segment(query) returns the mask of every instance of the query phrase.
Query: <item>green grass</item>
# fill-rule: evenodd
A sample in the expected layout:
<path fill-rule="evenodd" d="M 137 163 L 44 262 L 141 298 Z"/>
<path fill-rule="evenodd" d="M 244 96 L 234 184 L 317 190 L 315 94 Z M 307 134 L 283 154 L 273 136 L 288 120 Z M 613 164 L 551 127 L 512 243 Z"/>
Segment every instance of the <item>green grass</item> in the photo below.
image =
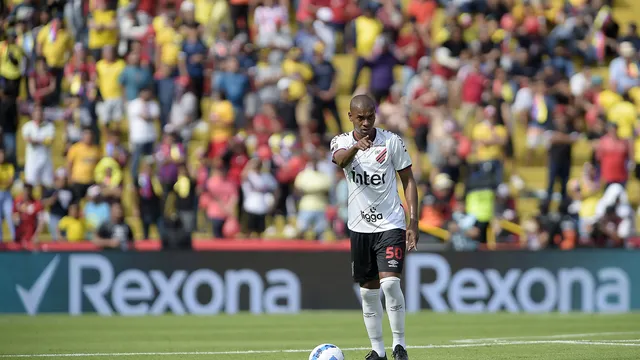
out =
<path fill-rule="evenodd" d="M 249 315 L 198 317 L 193 316 L 127 317 L 113 317 L 49 315 L 35 317 L 17 316 L 0 316 L 0 358 L 10 358 L 9 354 L 87 354 L 74 357 L 85 359 L 115 359 L 114 353 L 135 353 L 116 357 L 124 359 L 229 359 L 276 359 L 281 360 L 308 359 L 308 351 L 263 353 L 247 353 L 250 349 L 259 351 L 292 349 L 299 350 L 311 349 L 321 343 L 333 343 L 344 349 L 369 347 L 360 312 L 306 312 L 299 315 L 257 316 Z M 407 316 L 407 340 L 410 345 L 421 347 L 408 350 L 412 360 L 437 359 L 551 359 L 555 360 L 574 359 L 614 360 L 640 359 L 640 314 L 610 315 L 557 314 L 539 315 L 509 314 L 467 315 L 453 314 L 437 314 L 426 312 Z M 346 359 L 363 359 L 367 350 L 345 350 Z M 385 338 L 389 347 L 390 333 L 385 320 Z M 238 354 L 219 354 L 219 352 L 238 351 Z M 49 358 L 63 359 L 68 358 L 54 355 Z M 478 339 L 464 342 L 455 341 L 462 339 Z M 485 338 L 506 338 L 502 340 L 489 340 Z M 183 352 L 183 354 L 165 354 L 169 352 Z M 146 355 L 136 354 L 140 352 L 155 353 Z M 423 348 L 427 345 L 436 345 L 431 348 Z"/>

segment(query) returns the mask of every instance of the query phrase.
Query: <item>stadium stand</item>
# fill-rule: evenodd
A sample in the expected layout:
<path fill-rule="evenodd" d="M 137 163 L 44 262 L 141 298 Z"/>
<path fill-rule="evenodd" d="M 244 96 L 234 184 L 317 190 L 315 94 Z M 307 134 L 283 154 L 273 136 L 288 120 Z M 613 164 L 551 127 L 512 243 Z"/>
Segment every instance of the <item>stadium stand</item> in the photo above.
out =
<path fill-rule="evenodd" d="M 423 242 L 460 250 L 517 248 L 634 247 L 640 153 L 637 118 L 640 107 L 639 37 L 635 22 L 640 6 L 633 1 L 577 0 L 417 0 L 401 1 L 302 0 L 291 4 L 288 0 L 74 1 L 5 0 L 1 9 L 0 76 L 2 95 L 0 106 L 3 152 L 0 156 L 0 193 L 4 242 L 97 241 L 124 233 L 136 239 L 166 238 L 178 229 L 196 238 L 230 238 L 301 239 L 331 242 L 346 236 L 346 187 L 344 176 L 331 164 L 328 143 L 333 135 L 349 130 L 348 104 L 352 94 L 367 92 L 379 102 L 378 125 L 401 135 L 407 142 L 421 186 Z"/>

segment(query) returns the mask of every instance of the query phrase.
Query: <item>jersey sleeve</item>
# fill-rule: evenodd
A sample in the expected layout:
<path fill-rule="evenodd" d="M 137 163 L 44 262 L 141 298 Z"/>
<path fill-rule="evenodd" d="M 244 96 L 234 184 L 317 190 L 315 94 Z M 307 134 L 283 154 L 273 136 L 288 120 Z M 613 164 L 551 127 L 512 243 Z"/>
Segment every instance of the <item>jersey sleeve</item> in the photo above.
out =
<path fill-rule="evenodd" d="M 349 138 L 348 136 L 344 136 L 344 134 L 342 134 L 334 137 L 331 142 L 330 147 L 331 154 L 332 158 L 332 160 L 335 164 L 335 159 L 334 157 L 336 152 L 340 150 L 347 150 L 350 146 L 349 142 Z"/>
<path fill-rule="evenodd" d="M 392 159 L 395 170 L 399 171 L 409 167 L 412 165 L 412 161 L 406 148 L 406 146 L 400 136 L 394 135 L 391 140 L 390 146 L 392 153 Z"/>

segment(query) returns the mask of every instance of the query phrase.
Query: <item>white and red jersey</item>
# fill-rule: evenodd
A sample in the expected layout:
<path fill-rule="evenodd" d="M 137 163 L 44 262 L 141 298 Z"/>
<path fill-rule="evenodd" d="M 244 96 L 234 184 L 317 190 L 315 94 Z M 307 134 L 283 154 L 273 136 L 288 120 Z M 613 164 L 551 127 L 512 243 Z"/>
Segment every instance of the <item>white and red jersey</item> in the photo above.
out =
<path fill-rule="evenodd" d="M 406 229 L 406 222 L 405 213 L 397 190 L 396 172 L 411 166 L 412 162 L 402 139 L 397 135 L 386 130 L 376 129 L 376 134 L 372 147 L 365 151 L 359 150 L 350 164 L 343 169 L 347 179 L 349 195 L 348 202 L 348 228 L 352 231 L 362 233 L 376 233 L 398 228 Z M 331 146 L 332 157 L 341 149 L 347 150 L 357 143 L 353 131 L 336 136 L 332 139 Z"/>

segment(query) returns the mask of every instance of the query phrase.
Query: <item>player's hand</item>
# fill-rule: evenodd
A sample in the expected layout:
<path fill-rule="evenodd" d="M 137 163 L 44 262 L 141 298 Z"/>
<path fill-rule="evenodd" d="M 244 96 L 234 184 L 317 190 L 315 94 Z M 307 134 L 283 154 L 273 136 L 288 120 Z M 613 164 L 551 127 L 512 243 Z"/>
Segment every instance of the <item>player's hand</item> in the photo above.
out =
<path fill-rule="evenodd" d="M 362 137 L 355 145 L 357 149 L 364 151 L 368 149 L 373 145 L 372 141 L 369 140 L 369 135 L 365 135 L 367 136 Z"/>
<path fill-rule="evenodd" d="M 406 232 L 406 245 L 407 251 L 416 251 L 417 249 L 418 237 L 418 227 L 417 222 L 410 222 Z"/>

